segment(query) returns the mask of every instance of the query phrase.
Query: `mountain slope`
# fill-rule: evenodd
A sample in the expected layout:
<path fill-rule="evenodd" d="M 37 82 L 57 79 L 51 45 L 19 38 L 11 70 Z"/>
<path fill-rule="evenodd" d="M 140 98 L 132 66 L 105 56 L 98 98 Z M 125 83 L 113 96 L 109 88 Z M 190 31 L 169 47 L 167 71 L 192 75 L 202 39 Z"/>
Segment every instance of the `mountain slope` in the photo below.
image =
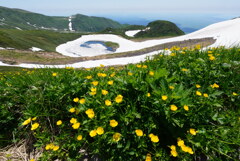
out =
<path fill-rule="evenodd" d="M 37 29 L 58 30 L 62 31 L 65 30 L 69 30 L 69 18 L 67 17 L 62 17 L 48 16 L 23 10 L 17 9 L 13 9 L 4 7 L 0 7 L 0 28 L 11 29 L 16 29 L 22 30 L 20 29 L 27 30 Z M 122 27 L 122 25 L 117 22 L 110 19 L 108 19 L 100 17 L 91 17 L 83 15 L 78 14 L 72 17 L 72 23 L 73 29 L 76 31 L 87 32 L 97 32 L 102 30 L 108 27 L 117 28 Z"/>
<path fill-rule="evenodd" d="M 70 41 L 80 37 L 81 35 L 82 34 L 74 33 L 62 33 L 50 31 L 40 30 L 26 30 L 22 31 L 14 29 L 1 29 L 0 32 L 0 47 L 5 47 L 3 48 L 9 47 L 17 49 L 24 49 L 24 50 L 28 49 L 32 47 L 37 47 L 42 49 L 46 51 L 53 51 L 54 53 L 56 46 L 57 46 L 62 43 L 65 43 L 66 41 Z"/>
<path fill-rule="evenodd" d="M 180 29 L 173 23 L 169 21 L 158 20 L 156 21 L 151 22 L 147 25 L 147 29 L 143 30 L 142 31 L 137 33 L 134 37 L 138 38 L 141 37 L 152 37 L 169 36 L 175 36 L 184 35 L 184 32 Z"/>
<path fill-rule="evenodd" d="M 104 29 L 109 27 L 114 28 L 121 28 L 122 26 L 121 24 L 117 22 L 110 19 L 105 18 L 101 17 L 97 17 L 87 16 L 80 14 L 76 14 L 78 15 L 74 15 L 73 18 L 72 22 L 73 24 L 73 29 L 77 31 L 98 32 L 97 31 L 105 30 Z"/>

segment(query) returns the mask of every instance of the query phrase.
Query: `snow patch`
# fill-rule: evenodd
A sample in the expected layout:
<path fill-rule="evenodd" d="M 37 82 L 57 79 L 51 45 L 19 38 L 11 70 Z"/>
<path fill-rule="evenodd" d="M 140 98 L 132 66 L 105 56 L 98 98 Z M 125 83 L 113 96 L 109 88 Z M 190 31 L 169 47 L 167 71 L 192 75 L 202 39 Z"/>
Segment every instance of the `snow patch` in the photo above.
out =
<path fill-rule="evenodd" d="M 72 27 L 72 17 L 70 15 L 69 20 L 69 31 L 74 31 Z"/>
<path fill-rule="evenodd" d="M 135 35 L 141 31 L 142 30 L 128 30 L 130 31 L 126 31 L 125 34 L 126 35 L 130 37 L 134 37 Z"/>
<path fill-rule="evenodd" d="M 142 42 L 134 42 L 123 38 L 116 35 L 109 34 L 93 35 L 85 35 L 78 39 L 73 41 L 68 42 L 57 47 L 56 50 L 64 55 L 76 57 L 82 56 L 86 56 L 106 54 L 106 52 L 93 50 L 98 47 L 95 46 L 91 46 L 91 50 L 86 51 L 86 48 L 80 47 L 80 45 L 88 41 L 110 41 L 118 43 L 120 47 L 115 51 L 117 52 L 130 51 L 137 50 L 165 43 L 177 41 L 181 41 L 185 40 L 212 37 L 216 39 L 216 42 L 209 47 L 216 47 L 223 46 L 227 47 L 240 46 L 240 18 L 231 20 L 230 20 L 214 24 L 195 32 L 190 34 L 172 38 L 157 40 L 150 40 Z M 58 65 L 44 65 L 30 64 L 26 64 L 12 65 L 15 66 L 30 68 L 42 68 L 46 67 L 53 68 L 63 68 L 67 66 L 72 67 L 78 68 L 83 67 L 87 67 L 85 68 L 100 66 L 98 65 L 102 64 L 106 66 L 113 65 L 123 65 L 131 63 L 138 63 L 145 60 L 147 56 L 151 56 L 159 53 L 161 51 L 156 51 L 145 54 L 137 56 L 120 58 L 105 59 L 99 60 L 95 60 L 80 62 L 72 64 Z M 1 65 L 11 66 L 10 65 L 0 62 L 0 66 Z"/>
<path fill-rule="evenodd" d="M 31 51 L 36 52 L 40 51 L 44 51 L 45 50 L 35 47 L 29 48 Z"/>
<path fill-rule="evenodd" d="M 0 50 L 5 50 L 5 48 L 1 47 L 0 46 Z"/>
<path fill-rule="evenodd" d="M 22 29 L 18 27 L 14 27 L 17 28 L 15 29 L 22 30 Z"/>

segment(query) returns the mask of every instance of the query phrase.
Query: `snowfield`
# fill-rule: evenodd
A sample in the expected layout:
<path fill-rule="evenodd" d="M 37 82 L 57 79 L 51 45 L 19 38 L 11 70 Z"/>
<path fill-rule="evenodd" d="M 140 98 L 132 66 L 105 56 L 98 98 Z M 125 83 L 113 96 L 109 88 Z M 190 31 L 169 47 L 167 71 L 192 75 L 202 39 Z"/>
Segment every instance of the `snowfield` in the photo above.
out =
<path fill-rule="evenodd" d="M 213 37 L 217 41 L 209 47 L 225 46 L 226 47 L 240 46 L 240 18 L 236 19 L 216 23 L 208 26 L 202 29 L 192 33 L 185 35 L 177 37 L 165 39 L 155 40 L 150 40 L 142 42 L 134 42 L 121 37 L 116 35 L 108 34 L 89 35 L 85 35 L 73 41 L 70 41 L 64 44 L 60 45 L 56 48 L 56 51 L 64 55 L 72 57 L 91 56 L 95 56 L 109 53 L 108 51 L 99 49 L 99 45 L 91 46 L 91 48 L 81 47 L 81 45 L 88 41 L 109 41 L 114 42 L 119 44 L 119 48 L 114 52 L 110 53 L 115 53 L 131 51 L 137 50 L 158 45 L 165 43 L 177 41 L 182 41 L 192 39 L 196 39 Z M 87 61 L 78 63 L 63 65 L 54 65 L 56 66 L 49 65 L 23 64 L 17 65 L 17 66 L 29 68 L 38 67 L 42 68 L 43 67 L 55 67 L 62 68 L 67 66 L 78 67 L 95 67 L 101 64 L 108 66 L 109 65 L 122 65 L 132 63 L 137 63 L 141 61 L 144 61 L 146 56 L 157 54 L 159 51 L 148 53 L 143 55 L 123 58 L 106 59 L 91 61 Z M 2 63 L 0 61 L 0 65 L 7 65 Z"/>
<path fill-rule="evenodd" d="M 126 31 L 125 34 L 126 35 L 130 37 L 134 37 L 137 33 L 141 31 L 142 30 L 129 30 L 131 31 Z"/>

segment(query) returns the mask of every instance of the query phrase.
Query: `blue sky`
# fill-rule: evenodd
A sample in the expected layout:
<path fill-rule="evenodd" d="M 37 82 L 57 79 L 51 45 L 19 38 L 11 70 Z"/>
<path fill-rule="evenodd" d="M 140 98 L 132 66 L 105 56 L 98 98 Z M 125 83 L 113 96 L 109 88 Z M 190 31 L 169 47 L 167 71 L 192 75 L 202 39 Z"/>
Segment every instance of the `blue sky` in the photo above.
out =
<path fill-rule="evenodd" d="M 171 21 L 177 24 L 182 27 L 188 27 L 198 29 L 206 26 L 213 23 L 229 19 L 240 16 L 240 0 L 0 0 L 0 6 L 24 9 L 30 11 L 47 15 L 56 16 L 69 16 L 74 14 L 79 13 L 91 16 L 102 16 L 116 20 L 122 23 L 135 24 L 143 24 L 145 25 L 149 22 L 153 20 L 162 19 Z"/>
<path fill-rule="evenodd" d="M 58 15 L 65 16 L 77 13 L 81 13 L 91 15 L 101 15 L 105 14 L 122 15 L 134 15 L 138 14 L 145 15 L 151 15 L 163 13 L 178 13 L 182 14 L 193 13 L 203 13 L 226 14 L 240 14 L 240 0 L 0 0 L 0 6 L 4 6 L 14 8 L 19 8 L 28 10 L 49 15 Z"/>

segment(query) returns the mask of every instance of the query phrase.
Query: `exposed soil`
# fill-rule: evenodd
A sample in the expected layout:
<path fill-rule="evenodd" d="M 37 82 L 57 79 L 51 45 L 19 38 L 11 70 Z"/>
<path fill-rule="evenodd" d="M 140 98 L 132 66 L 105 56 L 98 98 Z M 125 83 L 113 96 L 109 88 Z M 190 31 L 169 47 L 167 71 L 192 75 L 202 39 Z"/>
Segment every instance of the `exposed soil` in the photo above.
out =
<path fill-rule="evenodd" d="M 212 38 L 203 38 L 201 39 L 191 39 L 182 41 L 178 41 L 166 43 L 159 45 L 139 50 L 127 52 L 110 54 L 88 57 L 76 57 L 78 58 L 69 57 L 53 52 L 38 52 L 26 51 L 18 50 L 6 51 L 9 53 L 4 53 L 4 51 L 0 51 L 0 61 L 1 61 L 8 64 L 13 64 L 28 63 L 37 64 L 52 65 L 69 64 L 86 61 L 89 60 L 97 60 L 114 58 L 129 57 L 141 55 L 155 51 L 162 50 L 166 48 L 170 48 L 174 46 L 192 48 L 200 43 L 201 47 L 206 47 L 214 43 L 216 40 Z"/>

